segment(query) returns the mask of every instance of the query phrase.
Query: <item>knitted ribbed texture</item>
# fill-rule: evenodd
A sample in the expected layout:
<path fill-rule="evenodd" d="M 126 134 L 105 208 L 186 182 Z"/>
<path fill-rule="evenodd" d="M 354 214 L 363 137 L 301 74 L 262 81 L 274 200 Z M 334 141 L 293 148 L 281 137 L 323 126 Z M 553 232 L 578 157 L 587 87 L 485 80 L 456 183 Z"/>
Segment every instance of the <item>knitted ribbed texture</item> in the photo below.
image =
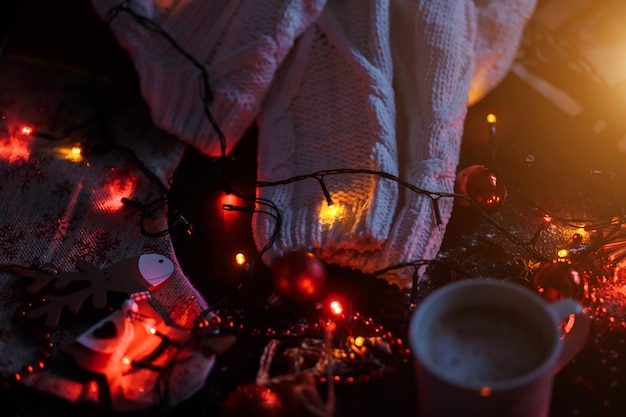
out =
<path fill-rule="evenodd" d="M 395 112 L 392 91 L 393 71 L 389 54 L 388 5 L 386 1 L 355 3 L 342 2 L 343 9 L 330 2 L 316 23 L 305 32 L 290 55 L 289 60 L 275 79 L 274 87 L 266 102 L 260 118 L 258 178 L 264 181 L 273 181 L 326 169 L 343 168 L 359 168 L 398 174 L 397 153 L 394 128 Z M 336 220 L 319 221 L 319 214 L 326 204 L 320 185 L 313 179 L 284 186 L 261 188 L 258 195 L 274 202 L 282 209 L 283 229 L 273 255 L 299 248 L 313 249 L 326 261 L 365 270 L 366 262 L 376 262 L 375 254 L 388 235 L 398 198 L 398 186 L 394 182 L 369 175 L 348 174 L 328 177 L 325 181 L 336 207 L 344 210 Z M 256 219 L 256 240 L 262 243 L 273 230 L 274 222 L 260 214 Z M 369 26 L 381 28 L 378 32 L 369 31 Z"/>
<path fill-rule="evenodd" d="M 498 1 L 338 0 L 305 2 L 290 0 L 177 2 L 175 6 L 147 0 L 131 3 L 164 26 L 175 39 L 208 68 L 216 95 L 212 110 L 228 138 L 229 150 L 254 120 L 259 123 L 258 180 L 275 181 L 328 169 L 367 169 L 397 175 L 416 186 L 433 192 L 452 192 L 467 106 L 482 97 L 502 79 L 511 65 L 524 25 L 535 7 L 535 0 L 512 0 Z M 399 263 L 435 257 L 452 210 L 452 198 L 438 200 L 441 224 L 436 223 L 431 199 L 403 188 L 392 181 L 370 174 L 342 174 L 324 178 L 337 210 L 335 217 L 320 215 L 325 202 L 319 182 L 314 179 L 258 189 L 258 195 L 275 203 L 282 213 L 283 225 L 280 235 L 264 259 L 270 266 L 278 255 L 298 249 L 312 250 L 327 262 L 371 272 Z M 209 154 L 215 154 L 219 146 L 206 121 L 199 101 L 194 71 L 173 49 L 125 17 L 112 25 L 120 43 L 128 49 L 137 66 L 144 94 L 152 109 L 155 123 Z M 272 218 L 261 214 L 254 216 L 253 229 L 258 246 L 266 245 L 276 226 Z M 410 285 L 413 270 L 397 270 L 385 277 L 405 288 Z M 102 14 L 117 1 L 91 0 Z"/>
<path fill-rule="evenodd" d="M 211 109 L 227 139 L 227 151 L 231 149 L 254 121 L 261 108 L 261 103 L 277 69 L 299 35 L 317 16 L 325 0 L 262 0 L 173 1 L 135 0 L 131 3 L 133 10 L 155 21 L 196 60 L 205 65 L 211 79 L 211 89 L 216 98 Z M 209 154 L 219 155 L 220 149 L 216 134 L 205 116 L 200 95 L 199 70 L 160 35 L 141 26 L 126 13 L 121 13 L 113 21 L 111 26 L 121 45 L 130 53 L 140 77 L 140 86 L 142 93 L 150 105 L 153 118 L 161 127 Z M 113 7 L 120 4 L 120 0 L 92 0 L 93 7 L 103 16 Z"/>

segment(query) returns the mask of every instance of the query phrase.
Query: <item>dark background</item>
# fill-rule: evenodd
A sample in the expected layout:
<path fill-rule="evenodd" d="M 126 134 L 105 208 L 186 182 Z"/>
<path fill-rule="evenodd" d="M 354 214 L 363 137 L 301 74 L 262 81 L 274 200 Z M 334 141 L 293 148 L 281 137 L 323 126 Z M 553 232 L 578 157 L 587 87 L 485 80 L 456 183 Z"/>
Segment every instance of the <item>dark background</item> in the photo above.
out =
<path fill-rule="evenodd" d="M 545 211 L 562 217 L 604 220 L 623 215 L 622 202 L 625 189 L 624 154 L 617 149 L 616 142 L 624 133 L 621 124 L 621 102 L 583 75 L 571 72 L 563 62 L 550 62 L 529 69 L 571 91 L 587 106 L 582 114 L 572 119 L 512 72 L 484 99 L 469 110 L 466 121 L 459 169 L 479 163 L 498 169 L 500 178 L 509 187 L 504 209 L 487 219 L 475 210 L 456 207 L 441 250 L 441 259 L 453 262 L 462 272 L 452 273 L 449 269 L 431 268 L 419 287 L 418 300 L 435 288 L 459 277 L 487 275 L 505 279 L 524 277 L 526 263 L 540 256 L 549 260 L 560 246 L 567 244 L 567 225 L 557 225 L 555 231 L 544 233 L 531 249 L 508 238 L 499 227 L 527 242 L 538 227 Z M 1 58 L 19 57 L 96 75 L 108 79 L 121 88 L 138 94 L 136 74 L 130 61 L 107 28 L 94 13 L 88 1 L 69 0 L 58 1 L 4 1 L 0 14 Z M 605 286 L 593 281 L 599 295 L 612 299 L 603 313 L 596 314 L 590 343 L 573 362 L 557 375 L 551 416 L 618 416 L 626 404 L 621 392 L 626 374 L 624 343 L 622 296 L 616 293 L 622 281 Z M 195 225 L 198 232 L 192 238 L 175 232 L 172 237 L 177 255 L 186 274 L 209 299 L 232 295 L 237 277 L 232 267 L 223 261 L 229 245 L 217 239 L 224 235 L 219 224 L 208 222 L 204 205 L 215 191 L 209 188 L 191 198 L 185 187 L 199 177 L 210 177 L 215 168 L 212 161 L 190 149 L 184 159 L 172 188 L 171 208 L 182 211 Z M 414 415 L 414 383 L 410 366 L 406 364 L 390 379 L 346 389 L 338 405 L 338 414 L 353 415 L 363 414 Z M 259 348 L 251 339 L 225 355 L 202 391 L 171 412 L 175 415 L 203 414 L 217 416 L 223 399 L 233 387 L 248 381 L 258 362 L 252 352 Z M 407 295 L 361 275 L 330 266 L 330 276 L 338 286 L 353 292 L 363 311 L 384 312 L 379 318 L 399 334 L 406 330 L 391 303 L 406 309 Z M 75 406 L 26 390 L 7 388 L 0 395 L 12 414 L 24 416 L 49 416 L 71 413 Z M 233 168 L 242 179 L 255 179 L 255 137 L 253 128 L 233 153 Z M 250 229 L 243 227 L 232 231 L 232 239 L 249 247 L 252 243 Z M 601 134 L 592 132 L 592 125 L 601 114 L 612 128 Z M 492 140 L 485 116 L 491 112 L 497 115 L 496 145 Z M 597 300 L 585 299 L 583 303 L 594 313 L 599 312 Z M 529 154 L 535 159 L 531 167 L 526 162 Z M 269 271 L 262 267 L 259 273 L 266 278 Z"/>

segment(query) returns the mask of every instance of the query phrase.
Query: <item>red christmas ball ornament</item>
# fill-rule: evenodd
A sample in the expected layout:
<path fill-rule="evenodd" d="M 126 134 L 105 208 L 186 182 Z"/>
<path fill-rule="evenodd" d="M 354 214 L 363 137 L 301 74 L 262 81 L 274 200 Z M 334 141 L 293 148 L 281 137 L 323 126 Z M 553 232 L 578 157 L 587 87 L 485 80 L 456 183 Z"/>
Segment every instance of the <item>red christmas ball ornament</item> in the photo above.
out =
<path fill-rule="evenodd" d="M 535 288 L 543 298 L 551 302 L 559 300 L 563 298 L 577 298 L 581 295 L 583 286 L 581 275 L 571 265 L 564 262 L 548 262 L 541 265 L 534 276 L 533 283 Z"/>
<path fill-rule="evenodd" d="M 472 165 L 460 171 L 456 176 L 454 187 L 455 193 L 465 195 L 474 201 L 487 213 L 491 214 L 498 210 L 504 202 L 507 193 L 505 185 L 496 175 L 492 170 L 482 165 Z M 470 202 L 462 198 L 456 198 L 456 204 L 463 206 L 469 206 Z"/>
<path fill-rule="evenodd" d="M 266 387 L 253 383 L 240 386 L 230 393 L 223 404 L 223 417 L 248 417 L 252 416 L 265 417 L 282 417 L 286 416 L 284 404 L 280 397 L 277 393 Z"/>
<path fill-rule="evenodd" d="M 295 251 L 286 254 L 275 261 L 272 272 L 272 282 L 276 295 L 286 302 L 297 304 L 305 304 L 314 302 L 320 299 L 326 290 L 327 280 L 327 269 L 325 263 L 312 253 L 307 251 Z"/>

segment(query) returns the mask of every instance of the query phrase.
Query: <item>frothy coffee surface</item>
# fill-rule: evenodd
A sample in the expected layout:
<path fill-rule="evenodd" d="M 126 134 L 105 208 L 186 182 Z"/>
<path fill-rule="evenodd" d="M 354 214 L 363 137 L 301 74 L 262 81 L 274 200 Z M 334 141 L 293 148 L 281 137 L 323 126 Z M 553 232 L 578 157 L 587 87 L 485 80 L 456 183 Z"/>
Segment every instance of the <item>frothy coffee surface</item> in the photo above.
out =
<path fill-rule="evenodd" d="M 499 307 L 471 307 L 460 309 L 447 314 L 434 324 L 430 332 L 431 342 L 430 357 L 434 365 L 451 378 L 460 381 L 476 381 L 487 382 L 500 381 L 522 375 L 537 367 L 546 355 L 540 336 L 518 313 Z"/>

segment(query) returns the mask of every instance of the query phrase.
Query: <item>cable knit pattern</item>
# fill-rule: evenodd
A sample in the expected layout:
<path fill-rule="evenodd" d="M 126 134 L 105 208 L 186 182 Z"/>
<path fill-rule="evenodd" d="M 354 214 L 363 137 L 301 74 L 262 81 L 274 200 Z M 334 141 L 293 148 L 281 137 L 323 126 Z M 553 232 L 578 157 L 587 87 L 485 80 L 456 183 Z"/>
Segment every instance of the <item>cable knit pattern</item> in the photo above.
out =
<path fill-rule="evenodd" d="M 276 76 L 273 90 L 267 99 L 260 117 L 259 150 L 259 180 L 273 181 L 326 169 L 349 167 L 383 171 L 397 175 L 397 155 L 394 124 L 395 116 L 392 89 L 393 74 L 389 52 L 388 1 L 362 3 L 353 2 L 330 2 L 316 23 L 305 32 L 291 53 L 290 60 Z M 315 179 L 285 186 L 260 189 L 259 195 L 276 203 L 279 208 L 294 208 L 283 211 L 284 232 L 280 236 L 274 255 L 297 248 L 314 250 L 327 261 L 361 269 L 372 253 L 379 250 L 389 231 L 398 196 L 397 185 L 390 181 L 366 175 L 347 175 L 331 176 L 325 180 L 336 206 L 343 209 L 343 215 L 335 221 L 319 222 L 319 212 L 326 204 L 320 186 Z M 271 233 L 274 223 L 257 216 L 256 238 L 260 243 Z M 384 28 L 378 32 L 368 31 L 370 26 Z"/>
<path fill-rule="evenodd" d="M 524 26 L 534 9 L 536 0 L 376 0 L 170 1 L 143 0 L 130 3 L 156 21 L 209 70 L 215 97 L 211 110 L 226 134 L 230 150 L 252 122 L 259 125 L 258 180 L 276 181 L 321 170 L 348 168 L 381 171 L 398 176 L 421 188 L 437 192 L 452 192 L 467 108 L 500 82 L 510 67 Z M 281 186 L 258 188 L 258 196 L 275 202 L 284 218 L 281 234 L 264 259 L 270 266 L 278 255 L 298 249 L 312 250 L 327 262 L 371 272 L 399 263 L 436 257 L 452 210 L 452 198 L 438 199 L 442 225 L 436 223 L 431 198 L 414 193 L 389 180 L 374 175 L 341 174 L 324 178 L 338 212 L 333 218 L 322 213 L 325 202 L 318 180 L 310 179 Z M 134 59 L 140 76 L 142 91 L 151 108 L 155 123 L 209 154 L 216 154 L 220 146 L 204 117 L 193 68 L 167 44 L 121 15 L 113 24 L 115 34 Z M 253 218 L 253 230 L 259 248 L 269 240 L 276 223 L 260 213 Z M 410 286 L 413 270 L 398 270 L 385 278 L 403 287 Z M 116 0 L 91 0 L 103 16 Z"/>
<path fill-rule="evenodd" d="M 230 151 L 253 122 L 260 110 L 262 101 L 272 81 L 275 72 L 301 32 L 318 17 L 325 0 L 262 0 L 206 0 L 198 1 L 134 0 L 129 4 L 136 12 L 153 20 L 195 59 L 206 67 L 210 77 L 212 91 L 215 96 L 211 109 L 227 139 L 227 151 Z M 205 116 L 200 95 L 199 80 L 200 71 L 158 34 L 143 28 L 128 15 L 121 12 L 113 21 L 111 26 L 120 43 L 129 53 L 140 76 L 140 88 L 151 108 L 153 118 L 159 126 L 208 154 L 220 155 L 219 139 Z M 113 7 L 119 4 L 121 0 L 92 0 L 95 10 L 103 16 Z"/>

